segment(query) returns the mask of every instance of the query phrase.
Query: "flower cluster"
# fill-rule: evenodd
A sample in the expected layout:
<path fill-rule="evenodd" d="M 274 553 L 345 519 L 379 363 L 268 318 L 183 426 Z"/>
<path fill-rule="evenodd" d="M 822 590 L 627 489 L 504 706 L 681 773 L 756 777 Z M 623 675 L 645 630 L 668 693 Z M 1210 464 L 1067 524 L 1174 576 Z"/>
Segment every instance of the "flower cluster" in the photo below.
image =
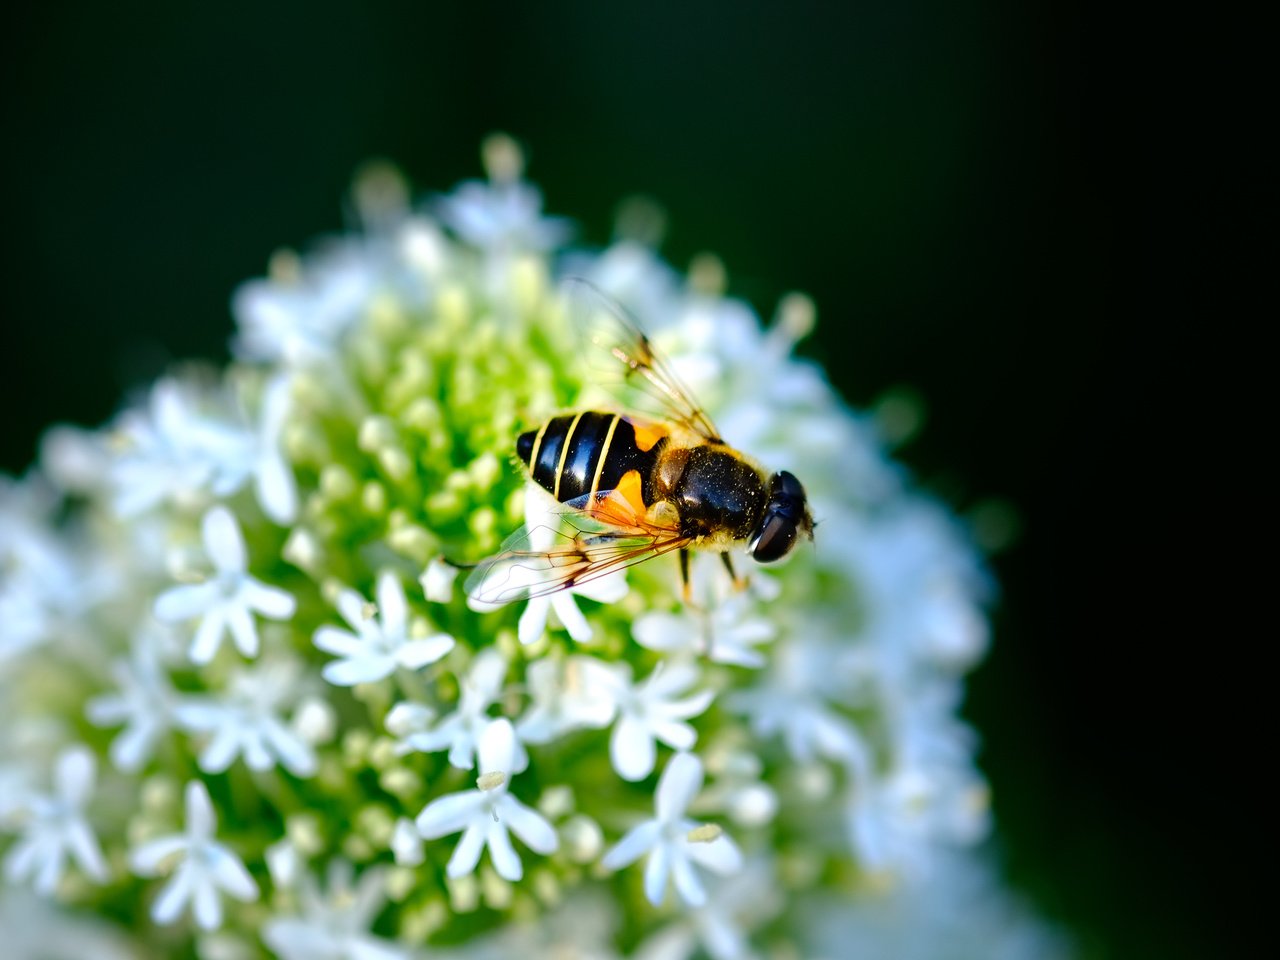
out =
<path fill-rule="evenodd" d="M 1057 942 L 993 885 L 973 850 L 990 828 L 986 786 L 974 765 L 974 737 L 956 713 L 965 674 L 985 652 L 990 584 L 964 525 L 888 460 L 873 420 L 846 409 L 815 364 L 792 356 L 815 322 L 812 302 L 789 295 L 768 324 L 723 292 L 724 270 L 705 257 L 684 278 L 642 242 L 623 236 L 605 250 L 568 249 L 568 224 L 545 216 L 513 142 L 497 136 L 485 145 L 487 177 L 416 208 L 394 169 L 370 167 L 355 185 L 361 227 L 305 255 L 283 252 L 235 297 L 234 362 L 224 371 L 189 369 L 164 380 L 103 430 L 52 429 L 27 476 L 0 480 L 0 826 L 0 920 L 9 956 L 125 956 L 186 948 L 205 958 L 589 956 L 895 956 L 893 917 L 940 934 L 908 943 L 911 957 L 1003 930 L 1006 956 L 1047 956 Z M 546 523 L 546 494 L 527 486 L 512 457 L 515 436 L 558 411 L 596 402 L 556 280 L 582 275 L 632 307 L 734 445 L 803 479 L 821 529 L 784 565 L 733 584 L 713 555 L 696 557 L 687 604 L 671 557 L 543 598 L 494 609 L 469 606 L 453 567 L 491 554 L 511 531 Z"/>

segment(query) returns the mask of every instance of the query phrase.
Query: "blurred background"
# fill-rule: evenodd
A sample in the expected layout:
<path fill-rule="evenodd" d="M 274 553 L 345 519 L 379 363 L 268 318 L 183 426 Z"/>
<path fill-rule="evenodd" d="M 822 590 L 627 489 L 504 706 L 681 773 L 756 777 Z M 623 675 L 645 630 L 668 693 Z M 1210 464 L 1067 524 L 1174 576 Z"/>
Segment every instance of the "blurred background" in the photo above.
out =
<path fill-rule="evenodd" d="M 731 291 L 769 315 L 780 293 L 800 288 L 817 299 L 820 328 L 802 350 L 823 358 L 835 384 L 859 407 L 907 385 L 928 413 L 923 431 L 899 452 L 918 477 L 963 512 L 995 496 L 1016 508 L 1022 534 L 993 561 L 1003 587 L 993 655 L 972 679 L 966 712 L 985 738 L 981 761 L 994 786 L 1002 871 L 1046 916 L 1068 928 L 1086 958 L 1226 956 L 1238 933 L 1230 850 L 1219 830 L 1232 819 L 1231 800 L 1213 784 L 1201 727 L 1188 716 L 1167 595 L 1180 581 L 1157 582 L 1156 537 L 1167 521 L 1152 501 L 1154 422 L 1170 414 L 1151 389 L 1180 333 L 1157 323 L 1156 297 L 1179 301 L 1182 287 L 1160 258 L 1176 216 L 1164 190 L 1174 175 L 1151 161 L 1170 101 L 1128 81 L 1134 46 L 1072 5 L 914 0 L 872 4 L 702 4 L 406 5 L 317 1 L 265 4 L 38 5 L 4 30 L 5 231 L 0 469 L 19 473 L 33 457 L 41 428 L 57 420 L 97 425 L 173 358 L 226 359 L 230 294 L 241 280 L 263 273 L 270 252 L 340 228 L 349 180 L 361 161 L 380 156 L 397 162 L 421 191 L 479 175 L 480 138 L 501 129 L 522 140 L 551 212 L 575 217 L 585 242 L 605 243 L 620 198 L 647 193 L 670 213 L 664 252 L 677 266 L 710 249 L 727 265 Z"/>

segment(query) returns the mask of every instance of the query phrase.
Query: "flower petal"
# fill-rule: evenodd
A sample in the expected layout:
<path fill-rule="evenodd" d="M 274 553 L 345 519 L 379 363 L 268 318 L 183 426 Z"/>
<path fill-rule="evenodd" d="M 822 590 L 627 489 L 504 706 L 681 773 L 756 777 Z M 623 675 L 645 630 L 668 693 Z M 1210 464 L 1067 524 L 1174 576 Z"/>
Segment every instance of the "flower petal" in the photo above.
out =
<path fill-rule="evenodd" d="M 245 606 L 256 611 L 263 616 L 275 620 L 286 620 L 292 617 L 296 609 L 296 601 L 292 594 L 279 588 L 268 585 L 252 577 L 245 576 L 240 584 L 239 598 Z"/>
<path fill-rule="evenodd" d="M 573 640 L 579 643 L 587 643 L 592 637 L 594 632 L 576 603 L 571 592 L 567 591 L 551 596 L 552 608 L 560 622 Z"/>
<path fill-rule="evenodd" d="M 433 839 L 456 833 L 477 817 L 477 812 L 484 804 L 485 794 L 477 789 L 442 796 L 430 803 L 418 814 L 415 823 L 421 835 L 426 839 Z"/>
<path fill-rule="evenodd" d="M 630 864 L 652 849 L 659 839 L 661 827 L 656 821 L 650 820 L 640 824 L 630 830 L 623 839 L 605 854 L 600 864 L 607 870 L 617 870 Z"/>
<path fill-rule="evenodd" d="M 518 622 L 518 638 L 521 644 L 526 645 L 533 643 L 540 639 L 545 631 L 548 614 L 551 608 L 551 602 L 549 598 L 543 597 L 535 597 L 528 600 Z"/>
<path fill-rule="evenodd" d="M 478 819 L 468 825 L 447 864 L 446 871 L 449 877 L 456 878 L 473 873 L 477 864 L 487 836 L 487 826 L 484 820 Z"/>
<path fill-rule="evenodd" d="M 296 482 L 287 462 L 276 450 L 268 450 L 258 460 L 257 465 L 255 490 L 258 501 L 266 515 L 274 522 L 283 526 L 292 523 L 297 514 L 298 499 Z"/>
<path fill-rule="evenodd" d="M 347 631 L 333 626 L 323 626 L 318 628 L 313 636 L 313 643 L 320 651 L 343 657 L 354 657 L 362 655 L 366 652 L 367 646 L 363 640 Z"/>
<path fill-rule="evenodd" d="M 732 874 L 741 869 L 743 862 L 741 851 L 728 835 L 723 833 L 711 842 L 684 842 L 684 851 L 689 857 L 700 865 L 722 875 Z"/>
<path fill-rule="evenodd" d="M 396 664 L 392 656 L 384 654 L 362 655 L 351 659 L 330 662 L 322 670 L 322 676 L 325 681 L 336 686 L 353 686 L 357 684 L 375 682 L 388 676 L 394 671 Z"/>
<path fill-rule="evenodd" d="M 675 720 L 651 721 L 650 730 L 653 737 L 678 751 L 688 751 L 697 743 L 697 733 L 689 724 Z"/>
<path fill-rule="evenodd" d="M 695 755 L 683 752 L 675 754 L 667 764 L 658 783 L 655 799 L 655 808 L 658 821 L 665 823 L 671 823 L 683 815 L 701 788 L 703 780 L 703 771 L 701 763 Z"/>
<path fill-rule="evenodd" d="M 499 718 L 488 723 L 480 737 L 478 749 L 479 773 L 484 774 L 501 771 L 509 777 L 515 770 L 516 746 L 515 734 L 510 721 L 505 718 Z"/>
<path fill-rule="evenodd" d="M 412 670 L 421 668 L 439 660 L 450 652 L 455 647 L 455 640 L 451 635 L 441 633 L 430 637 L 412 640 L 402 645 L 396 653 L 396 660 L 402 666 Z"/>
<path fill-rule="evenodd" d="M 217 847 L 217 857 L 211 858 L 211 880 L 220 888 L 236 899 L 246 902 L 255 901 L 259 895 L 259 888 L 240 859 L 222 847 Z"/>
<path fill-rule="evenodd" d="M 399 578 L 391 571 L 385 570 L 378 576 L 377 591 L 378 615 L 384 634 L 391 636 L 403 636 L 406 628 L 407 618 L 407 605 L 403 586 Z"/>
<path fill-rule="evenodd" d="M 521 880 L 523 873 L 522 863 L 512 844 L 505 824 L 500 821 L 490 821 L 487 827 L 487 840 L 491 862 L 499 875 L 510 882 Z"/>
<path fill-rule="evenodd" d="M 235 727 L 228 723 L 218 727 L 199 755 L 198 764 L 203 772 L 216 774 L 227 770 L 241 751 L 242 744 L 240 735 Z"/>
<path fill-rule="evenodd" d="M 186 835 L 205 839 L 212 837 L 216 823 L 211 801 L 206 787 L 201 780 L 192 780 L 187 783 L 185 790 Z"/>
<path fill-rule="evenodd" d="M 197 926 L 207 931 L 212 931 L 217 929 L 221 926 L 223 914 L 221 902 L 216 889 L 212 882 L 206 877 L 200 877 L 193 883 L 192 910 Z"/>
<path fill-rule="evenodd" d="M 189 844 L 188 839 L 181 835 L 168 835 L 141 844 L 129 854 L 129 866 L 135 873 L 145 876 L 153 876 L 159 873 L 166 861 L 188 848 Z"/>
<path fill-rule="evenodd" d="M 158 596 L 155 602 L 153 613 L 158 620 L 171 623 L 184 621 L 203 614 L 215 603 L 220 593 L 220 586 L 215 580 L 198 584 L 186 584 L 173 587 Z"/>
<path fill-rule="evenodd" d="M 57 759 L 54 774 L 55 789 L 58 796 L 63 802 L 76 809 L 81 809 L 92 791 L 95 779 L 96 763 L 94 755 L 85 747 L 77 745 L 63 751 Z"/>
<path fill-rule="evenodd" d="M 644 879 L 644 889 L 646 897 L 654 906 L 661 906 L 665 898 L 671 854 L 669 848 L 665 845 L 660 843 L 653 848 L 646 863 Z"/>
<path fill-rule="evenodd" d="M 155 923 L 163 925 L 171 923 L 177 919 L 190 896 L 195 879 L 193 867 L 188 863 L 182 863 L 152 905 L 151 916 Z"/>
<path fill-rule="evenodd" d="M 239 604 L 230 604 L 225 609 L 225 614 L 228 626 L 233 636 L 236 646 L 244 656 L 251 658 L 256 657 L 259 647 L 259 638 L 252 616 L 247 608 Z"/>
<path fill-rule="evenodd" d="M 503 798 L 498 807 L 499 816 L 524 844 L 537 853 L 548 856 L 558 848 L 558 838 L 554 828 L 547 819 L 509 794 Z"/>
<path fill-rule="evenodd" d="M 633 716 L 625 714 L 616 721 L 610 741 L 610 756 L 613 767 L 620 777 L 633 782 L 645 779 L 652 771 L 655 764 L 656 748 L 648 729 L 642 722 Z"/>
<path fill-rule="evenodd" d="M 98 883 L 106 882 L 108 873 L 106 863 L 96 838 L 84 820 L 77 818 L 67 824 L 65 836 L 66 846 L 85 874 Z"/>
<path fill-rule="evenodd" d="M 678 894 L 685 903 L 693 908 L 703 905 L 706 901 L 706 891 L 691 863 L 677 851 L 673 851 L 671 862 L 672 877 Z"/>
<path fill-rule="evenodd" d="M 219 505 L 206 512 L 202 520 L 202 535 L 207 554 L 220 573 L 243 573 L 246 568 L 245 544 L 240 529 L 233 514 L 226 507 Z"/>
<path fill-rule="evenodd" d="M 220 645 L 226 623 L 222 608 L 215 606 L 205 614 L 198 627 L 188 652 L 189 660 L 198 665 L 207 664 L 212 660 Z"/>

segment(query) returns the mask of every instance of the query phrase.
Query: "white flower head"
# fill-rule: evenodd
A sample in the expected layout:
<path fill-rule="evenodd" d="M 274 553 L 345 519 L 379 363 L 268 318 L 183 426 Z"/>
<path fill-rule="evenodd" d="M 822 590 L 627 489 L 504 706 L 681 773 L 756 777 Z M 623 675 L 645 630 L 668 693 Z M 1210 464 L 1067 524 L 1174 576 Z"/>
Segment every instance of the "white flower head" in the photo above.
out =
<path fill-rule="evenodd" d="M 550 823 L 540 814 L 523 804 L 508 792 L 512 775 L 517 771 L 517 742 L 510 722 L 502 718 L 490 722 L 479 741 L 479 789 L 447 795 L 431 802 L 417 817 L 416 825 L 423 838 L 432 839 L 463 832 L 446 868 L 448 875 L 455 878 L 470 874 L 476 867 L 482 850 L 487 846 L 492 863 L 499 875 L 510 881 L 520 880 L 524 867 L 510 840 L 508 828 L 535 852 L 548 856 L 558 848 L 558 838 Z"/>
<path fill-rule="evenodd" d="M 245 544 L 235 516 L 224 506 L 210 508 L 202 520 L 202 534 L 205 550 L 217 574 L 205 583 L 181 585 L 171 588 L 158 597 L 155 604 L 155 616 L 162 621 L 174 623 L 201 616 L 188 656 L 196 664 L 207 664 L 216 653 L 225 632 L 229 630 L 238 649 L 247 657 L 257 656 L 259 639 L 253 616 L 255 612 L 271 619 L 286 620 L 292 617 L 296 605 L 293 596 L 278 588 L 269 586 L 248 574 Z"/>
<path fill-rule="evenodd" d="M 197 925 L 208 932 L 222 926 L 223 912 L 220 892 L 244 902 L 255 901 L 259 895 L 258 887 L 239 858 L 215 839 L 216 818 L 208 792 L 201 780 L 187 782 L 185 790 L 186 829 L 184 833 L 165 836 L 147 842 L 132 851 L 129 860 L 131 869 L 141 876 L 158 876 L 173 870 L 172 875 L 152 905 L 151 916 L 157 924 L 169 924 L 175 921 L 189 903 Z"/>
<path fill-rule="evenodd" d="M 268 770 L 280 764 L 297 777 L 310 777 L 317 770 L 317 760 L 313 746 L 280 716 L 281 711 L 298 700 L 299 666 L 294 660 L 275 658 L 235 671 L 226 690 L 220 695 L 212 697 L 189 697 L 174 708 L 174 715 L 180 725 L 189 731 L 209 735 L 199 758 L 200 768 L 208 774 L 225 771 L 238 756 L 253 770 Z"/>
<path fill-rule="evenodd" d="M 697 734 L 693 727 L 685 721 L 704 712 L 714 699 L 715 693 L 707 688 L 682 697 L 698 680 L 698 670 L 692 663 L 660 664 L 644 680 L 634 684 L 630 681 L 629 667 L 621 666 L 610 673 L 613 697 L 619 711 L 610 740 L 610 755 L 614 769 L 624 780 L 635 781 L 643 779 L 653 771 L 656 759 L 656 741 L 662 742 L 676 750 L 690 750 L 696 742 Z"/>
<path fill-rule="evenodd" d="M 35 794 L 28 796 L 23 804 L 26 823 L 25 831 L 6 856 L 4 864 L 5 876 L 13 884 L 32 878 L 36 892 L 47 896 L 52 894 L 64 872 L 68 857 L 74 860 L 84 874 L 99 884 L 107 880 L 107 867 L 96 838 L 86 818 L 85 809 L 94 787 L 96 764 L 94 756 L 86 747 L 76 746 L 64 750 L 58 757 L 54 767 L 54 790 L 50 795 Z"/>
<path fill-rule="evenodd" d="M 647 854 L 644 883 L 646 898 L 657 907 L 664 902 L 669 881 L 673 881 L 679 895 L 687 905 L 697 907 L 706 902 L 705 888 L 695 869 L 695 864 L 720 874 L 730 874 L 742 866 L 742 855 L 730 837 L 717 829 L 706 829 L 684 815 L 699 792 L 703 779 L 702 764 L 694 754 L 678 753 L 671 758 L 659 780 L 655 797 L 655 818 L 635 826 L 602 859 L 602 866 L 609 870 L 621 869 Z"/>
<path fill-rule="evenodd" d="M 351 864 L 345 861 L 332 861 L 329 866 L 327 891 L 322 894 L 313 880 L 308 876 L 302 885 L 299 914 L 275 915 L 263 926 L 262 939 L 281 960 L 409 960 L 410 950 L 371 933 L 370 928 L 385 903 L 384 883 L 385 871 L 375 868 L 365 870 L 354 884 Z"/>
<path fill-rule="evenodd" d="M 322 673 L 325 680 L 335 685 L 346 686 L 377 681 L 391 675 L 397 667 L 416 670 L 439 660 L 453 649 L 456 641 L 444 632 L 421 638 L 410 638 L 406 597 L 400 579 L 391 571 L 383 571 L 378 577 L 376 614 L 370 616 L 364 599 L 353 591 L 344 591 L 337 600 L 339 611 L 355 633 L 331 626 L 320 627 L 314 635 L 314 644 L 321 650 L 342 658 L 325 666 Z"/>

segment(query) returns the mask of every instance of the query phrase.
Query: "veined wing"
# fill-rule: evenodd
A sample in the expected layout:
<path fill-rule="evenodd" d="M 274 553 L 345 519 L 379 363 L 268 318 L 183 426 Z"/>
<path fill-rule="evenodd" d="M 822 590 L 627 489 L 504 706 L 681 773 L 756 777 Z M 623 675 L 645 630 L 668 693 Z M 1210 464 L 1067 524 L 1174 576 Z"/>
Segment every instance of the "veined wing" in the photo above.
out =
<path fill-rule="evenodd" d="M 720 442 L 717 429 L 675 373 L 668 359 L 657 350 L 638 322 L 623 306 L 584 278 L 570 278 L 562 284 L 571 320 L 585 342 L 588 368 L 593 380 L 612 392 L 627 411 L 634 411 L 654 419 L 673 421 L 690 429 L 709 441 Z"/>
<path fill-rule="evenodd" d="M 563 505 L 557 516 L 560 527 L 540 523 L 532 529 L 522 528 L 507 538 L 497 553 L 483 560 L 467 579 L 465 589 L 473 609 L 490 609 L 572 588 L 688 545 L 691 539 L 673 525 L 652 522 L 636 515 L 634 505 L 617 491 L 605 491 L 592 498 L 589 494 Z"/>

